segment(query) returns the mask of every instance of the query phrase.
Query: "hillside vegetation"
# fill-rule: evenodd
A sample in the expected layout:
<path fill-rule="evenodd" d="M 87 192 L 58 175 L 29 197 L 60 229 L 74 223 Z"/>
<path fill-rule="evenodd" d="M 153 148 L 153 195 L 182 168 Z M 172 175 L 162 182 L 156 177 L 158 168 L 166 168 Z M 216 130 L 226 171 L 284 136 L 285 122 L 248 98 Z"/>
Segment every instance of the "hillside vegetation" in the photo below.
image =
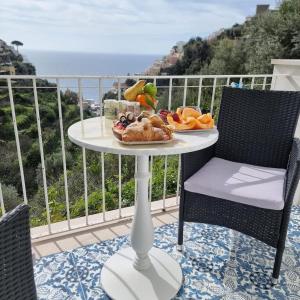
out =
<path fill-rule="evenodd" d="M 279 58 L 286 59 L 300 59 L 300 0 L 285 0 L 276 11 L 269 11 L 253 17 L 242 24 L 236 24 L 209 40 L 198 37 L 192 38 L 184 45 L 184 56 L 172 67 L 163 71 L 173 75 L 194 74 L 270 74 L 272 71 L 271 59 Z"/>

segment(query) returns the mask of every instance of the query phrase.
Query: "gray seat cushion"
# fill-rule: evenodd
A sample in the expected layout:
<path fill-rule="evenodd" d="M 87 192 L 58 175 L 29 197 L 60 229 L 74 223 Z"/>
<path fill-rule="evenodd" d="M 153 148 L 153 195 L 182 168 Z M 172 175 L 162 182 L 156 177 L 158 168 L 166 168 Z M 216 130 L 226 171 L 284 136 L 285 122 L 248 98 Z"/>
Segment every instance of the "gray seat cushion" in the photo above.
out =
<path fill-rule="evenodd" d="M 197 193 L 228 200 L 249 205 L 268 209 L 277 210 L 283 209 L 284 205 L 283 189 L 286 170 L 277 168 L 270 168 L 234 162 L 214 157 L 202 168 L 196 173 L 184 182 L 184 189 L 190 192 Z"/>

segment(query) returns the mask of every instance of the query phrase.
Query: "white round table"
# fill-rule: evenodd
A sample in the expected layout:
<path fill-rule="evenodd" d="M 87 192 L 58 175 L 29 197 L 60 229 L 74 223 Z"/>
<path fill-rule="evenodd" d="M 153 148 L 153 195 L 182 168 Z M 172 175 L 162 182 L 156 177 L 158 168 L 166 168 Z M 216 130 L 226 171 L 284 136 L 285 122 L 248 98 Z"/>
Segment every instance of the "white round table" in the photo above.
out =
<path fill-rule="evenodd" d="M 111 130 L 112 122 L 102 117 L 91 118 L 74 124 L 68 129 L 68 136 L 71 141 L 80 146 L 91 150 L 116 154 L 131 155 L 137 155 L 137 172 L 135 175 L 137 182 L 137 197 L 135 205 L 135 210 L 131 234 L 131 247 L 126 248 L 119 251 L 107 260 L 103 267 L 101 274 L 101 285 L 104 290 L 112 299 L 121 300 L 136 300 L 140 299 L 145 300 L 165 300 L 173 298 L 177 293 L 181 286 L 183 280 L 182 271 L 179 264 L 165 252 L 153 246 L 154 232 L 152 220 L 148 202 L 149 166 L 149 155 L 163 155 L 180 154 L 200 150 L 208 147 L 214 144 L 218 138 L 218 131 L 215 129 L 208 132 L 193 132 L 182 134 L 174 134 L 174 142 L 167 144 L 139 145 L 131 146 L 123 145 L 117 141 L 113 135 Z"/>

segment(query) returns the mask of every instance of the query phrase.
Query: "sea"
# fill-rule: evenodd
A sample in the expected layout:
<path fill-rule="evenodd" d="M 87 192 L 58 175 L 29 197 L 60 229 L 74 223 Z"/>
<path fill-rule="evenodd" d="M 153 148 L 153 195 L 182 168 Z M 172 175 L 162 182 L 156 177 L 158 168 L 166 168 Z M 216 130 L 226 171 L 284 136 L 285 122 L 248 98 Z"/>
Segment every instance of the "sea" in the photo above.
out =
<path fill-rule="evenodd" d="M 117 54 L 93 53 L 71 52 L 48 51 L 26 50 L 22 50 L 22 53 L 27 61 L 31 62 L 36 68 L 37 75 L 94 75 L 98 76 L 105 75 L 127 75 L 142 74 L 148 67 L 152 65 L 155 60 L 161 58 L 163 55 Z M 82 80 L 82 94 L 85 99 L 90 100 L 99 101 L 99 80 Z M 78 88 L 78 82 L 75 80 L 64 79 L 60 81 L 62 90 L 69 88 L 77 92 Z M 102 83 L 104 93 L 111 89 L 113 82 L 112 80 L 104 80 Z"/>

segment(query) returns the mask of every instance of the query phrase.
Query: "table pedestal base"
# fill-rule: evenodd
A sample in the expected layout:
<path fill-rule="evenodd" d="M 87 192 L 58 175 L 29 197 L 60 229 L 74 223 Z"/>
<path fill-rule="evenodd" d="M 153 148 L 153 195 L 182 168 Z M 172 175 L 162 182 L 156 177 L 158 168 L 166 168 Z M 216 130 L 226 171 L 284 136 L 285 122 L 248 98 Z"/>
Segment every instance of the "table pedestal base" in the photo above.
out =
<path fill-rule="evenodd" d="M 130 247 L 121 250 L 108 259 L 104 265 L 101 274 L 101 285 L 104 290 L 112 299 L 119 300 L 167 300 L 171 299 L 176 295 L 182 284 L 183 278 L 181 269 L 178 263 L 173 258 L 163 251 L 153 247 L 148 254 L 150 258 L 151 264 L 149 268 L 145 270 L 139 271 L 134 268 L 133 265 L 135 258 L 135 251 Z"/>

